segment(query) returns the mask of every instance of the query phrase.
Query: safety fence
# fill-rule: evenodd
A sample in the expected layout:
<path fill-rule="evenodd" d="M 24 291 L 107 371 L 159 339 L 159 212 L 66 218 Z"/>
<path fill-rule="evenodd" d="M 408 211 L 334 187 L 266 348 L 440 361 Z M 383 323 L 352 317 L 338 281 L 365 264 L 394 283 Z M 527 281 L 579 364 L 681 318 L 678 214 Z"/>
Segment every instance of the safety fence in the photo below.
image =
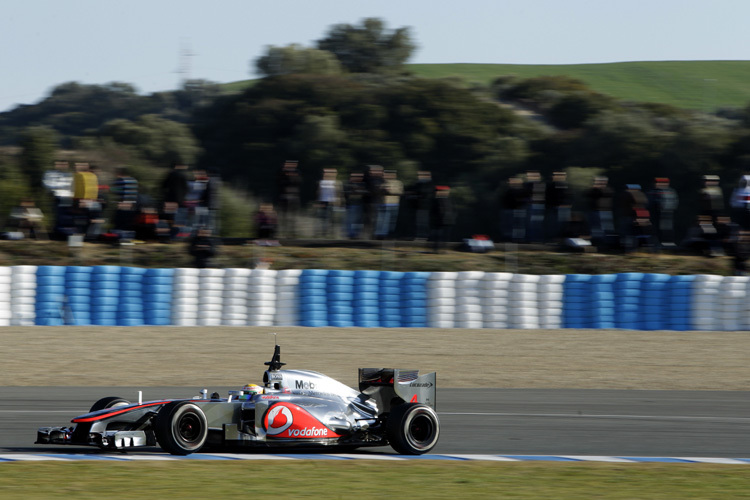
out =
<path fill-rule="evenodd" d="M 750 330 L 750 277 L 725 277 L 712 275 L 678 276 L 643 273 L 624 273 L 601 275 L 532 275 L 475 271 L 459 272 L 411 272 L 328 270 L 195 269 L 191 268 L 150 269 L 113 266 L 0 266 L 0 326 L 65 325 L 136 326 L 154 325 L 205 326 L 397 327 L 550 329 L 573 328 L 659 330 Z"/>

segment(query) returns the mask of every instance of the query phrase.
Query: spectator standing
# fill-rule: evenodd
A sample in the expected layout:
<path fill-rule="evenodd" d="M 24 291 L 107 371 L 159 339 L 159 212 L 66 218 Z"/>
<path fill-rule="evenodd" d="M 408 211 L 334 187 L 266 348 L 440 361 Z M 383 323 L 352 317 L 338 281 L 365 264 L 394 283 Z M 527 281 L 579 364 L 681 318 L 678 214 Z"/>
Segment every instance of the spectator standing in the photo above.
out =
<path fill-rule="evenodd" d="M 18 206 L 12 209 L 7 221 L 8 229 L 22 233 L 24 238 L 28 238 L 33 237 L 38 240 L 48 240 L 48 234 L 44 222 L 45 216 L 32 199 L 23 199 Z"/>
<path fill-rule="evenodd" d="M 130 240 L 135 238 L 135 233 L 138 215 L 138 183 L 136 179 L 129 175 L 126 167 L 118 167 L 116 170 L 116 178 L 112 185 L 111 191 L 115 198 L 116 208 L 113 219 L 113 232 L 118 235 L 120 241 Z"/>
<path fill-rule="evenodd" d="M 535 171 L 529 171 L 526 175 L 526 181 L 525 188 L 528 201 L 527 226 L 527 242 L 539 242 L 543 241 L 546 186 L 539 172 Z"/>
<path fill-rule="evenodd" d="M 161 187 L 163 204 L 162 209 L 163 217 L 169 225 L 172 238 L 187 222 L 186 200 L 189 189 L 188 181 L 186 174 L 187 166 L 183 164 L 173 164 L 173 168 L 162 181 Z"/>
<path fill-rule="evenodd" d="M 614 193 L 608 185 L 608 178 L 603 176 L 597 176 L 594 180 L 592 186 L 586 193 L 586 197 L 588 201 L 588 212 L 589 224 L 592 241 L 595 245 L 601 245 L 605 243 L 607 237 L 614 233 L 613 210 Z"/>
<path fill-rule="evenodd" d="M 275 244 L 278 222 L 277 215 L 271 203 L 261 203 L 255 216 L 258 244 L 264 245 Z"/>
<path fill-rule="evenodd" d="M 365 172 L 363 180 L 366 188 L 366 194 L 363 206 L 363 229 L 368 238 L 372 239 L 376 227 L 378 212 L 383 202 L 383 167 L 378 165 L 370 165 Z"/>
<path fill-rule="evenodd" d="M 734 221 L 744 230 L 750 230 L 750 175 L 743 175 L 740 179 L 737 187 L 733 190 L 730 202 Z"/>
<path fill-rule="evenodd" d="M 112 185 L 111 191 L 115 198 L 115 202 L 129 202 L 136 203 L 138 199 L 138 192 L 139 188 L 138 181 L 133 177 L 129 175 L 126 167 L 118 167 L 116 170 L 116 178 Z"/>
<path fill-rule="evenodd" d="M 650 233 L 650 216 L 648 210 L 648 199 L 638 184 L 628 184 L 625 191 L 621 194 L 620 201 L 619 219 L 620 223 L 621 244 L 626 252 L 633 251 L 638 246 L 638 238 L 642 236 L 647 237 Z"/>
<path fill-rule="evenodd" d="M 69 170 L 69 163 L 66 161 L 55 161 L 54 168 L 45 172 L 43 178 L 43 184 L 52 194 L 58 204 L 64 200 L 68 200 L 73 197 L 73 175 Z"/>
<path fill-rule="evenodd" d="M 160 218 L 156 202 L 150 196 L 140 193 L 137 204 L 138 208 L 134 227 L 136 238 L 143 240 L 157 240 L 161 242 L 168 242 L 171 237 L 171 229 L 166 221 Z"/>
<path fill-rule="evenodd" d="M 563 229 L 567 224 L 570 218 L 571 207 L 568 192 L 567 174 L 563 171 L 558 172 L 554 172 L 552 179 L 547 185 L 545 198 L 546 206 L 547 238 L 558 239 L 562 236 Z"/>
<path fill-rule="evenodd" d="M 678 196 L 675 190 L 670 187 L 670 179 L 661 177 L 655 179 L 654 188 L 648 193 L 649 209 L 652 225 L 656 239 L 656 243 L 660 246 L 675 246 L 674 223 L 674 214 L 678 204 Z"/>
<path fill-rule="evenodd" d="M 195 233 L 189 244 L 189 254 L 194 257 L 194 265 L 198 268 L 205 268 L 212 267 L 214 258 L 217 253 L 217 249 L 218 245 L 216 240 L 212 234 L 210 229 L 206 228 L 199 228 Z"/>
<path fill-rule="evenodd" d="M 186 204 L 188 209 L 189 219 L 188 227 L 207 227 L 209 222 L 209 211 L 206 202 L 206 192 L 208 188 L 208 177 L 206 171 L 202 169 L 194 169 L 194 181 L 189 182 L 189 189 Z"/>
<path fill-rule="evenodd" d="M 135 237 L 136 226 L 139 212 L 135 209 L 135 204 L 131 202 L 117 202 L 112 222 L 112 232 L 117 235 L 119 241 L 126 241 L 134 239 Z"/>
<path fill-rule="evenodd" d="M 99 193 L 99 183 L 97 177 L 92 171 L 88 163 L 82 162 L 75 164 L 75 173 L 73 177 L 73 209 L 76 232 L 80 234 L 88 235 L 92 226 L 92 222 L 100 210 L 100 205 L 98 201 Z"/>
<path fill-rule="evenodd" d="M 60 237 L 67 237 L 75 232 L 75 219 L 79 208 L 73 206 L 73 175 L 69 169 L 69 163 L 66 161 L 55 161 L 54 168 L 46 171 L 43 177 L 43 186 L 53 195 L 54 211 L 54 218 L 53 235 Z"/>
<path fill-rule="evenodd" d="M 703 175 L 703 186 L 700 192 L 700 215 L 705 215 L 710 217 L 714 225 L 716 225 L 718 217 L 724 214 L 724 202 L 723 193 L 719 185 L 720 177 L 715 175 Z"/>
<path fill-rule="evenodd" d="M 337 170 L 332 168 L 323 169 L 323 175 L 318 186 L 318 237 L 335 237 L 334 231 L 335 223 L 335 209 L 340 205 L 341 191 L 341 185 L 337 178 Z"/>
<path fill-rule="evenodd" d="M 381 206 L 378 213 L 377 225 L 375 235 L 377 239 L 384 239 L 394 236 L 398 217 L 401 198 L 403 194 L 403 183 L 398 179 L 395 171 L 390 170 L 384 172 L 382 188 L 383 193 Z"/>
<path fill-rule="evenodd" d="M 435 253 L 440 253 L 441 249 L 448 240 L 450 229 L 455 224 L 455 214 L 454 209 L 450 195 L 450 186 L 436 186 L 431 208 L 431 225 L 433 245 L 433 249 Z"/>
<path fill-rule="evenodd" d="M 363 174 L 355 172 L 350 174 L 350 178 L 344 186 L 344 197 L 346 208 L 346 219 L 345 226 L 346 236 L 350 239 L 354 239 L 360 236 L 362 229 L 363 205 L 367 193 L 363 178 Z"/>
<path fill-rule="evenodd" d="M 501 204 L 503 224 L 502 231 L 505 241 L 511 241 L 517 243 L 525 242 L 526 226 L 526 213 L 528 200 L 526 191 L 523 185 L 523 178 L 516 176 L 508 179 L 508 186 L 501 198 Z"/>
<path fill-rule="evenodd" d="M 218 235 L 220 230 L 219 223 L 220 198 L 221 182 L 221 178 L 217 170 L 209 169 L 206 179 L 206 187 L 201 200 L 201 204 L 208 209 L 208 215 L 207 226 L 211 229 L 213 234 Z"/>
<path fill-rule="evenodd" d="M 287 160 L 283 165 L 278 180 L 277 206 L 279 213 L 279 231 L 281 236 L 293 238 L 297 236 L 297 220 L 300 209 L 301 180 L 298 169 L 298 161 L 294 160 Z"/>
<path fill-rule="evenodd" d="M 92 172 L 88 163 L 75 163 L 75 173 L 73 177 L 73 192 L 74 206 L 90 208 L 91 203 L 98 199 L 98 180 L 96 175 Z"/>
<path fill-rule="evenodd" d="M 431 172 L 422 170 L 417 172 L 417 182 L 409 187 L 408 192 L 408 197 L 411 205 L 414 211 L 414 238 L 417 240 L 425 240 L 429 237 L 430 225 L 430 210 L 432 201 L 434 194 L 434 187 Z"/>
<path fill-rule="evenodd" d="M 737 244 L 733 256 L 733 275 L 742 276 L 747 276 L 750 272 L 747 263 L 749 257 L 750 259 L 750 231 L 741 229 L 738 232 Z"/>

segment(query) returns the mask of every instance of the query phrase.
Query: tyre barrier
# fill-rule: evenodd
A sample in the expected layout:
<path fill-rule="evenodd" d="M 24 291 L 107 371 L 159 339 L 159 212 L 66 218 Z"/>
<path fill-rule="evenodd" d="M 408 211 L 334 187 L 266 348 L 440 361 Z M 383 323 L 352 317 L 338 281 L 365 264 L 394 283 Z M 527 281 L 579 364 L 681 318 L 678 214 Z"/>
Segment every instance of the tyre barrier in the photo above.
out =
<path fill-rule="evenodd" d="M 248 324 L 249 309 L 248 298 L 248 287 L 250 280 L 251 270 L 246 268 L 231 268 L 225 270 L 224 285 L 222 292 L 224 307 L 222 313 L 222 325 L 229 326 L 240 326 Z"/>
<path fill-rule="evenodd" d="M 483 328 L 484 324 L 483 319 L 481 290 L 480 285 L 485 273 L 481 271 L 466 271 L 462 272 L 458 272 L 456 278 L 455 321 L 454 328 Z"/>
<path fill-rule="evenodd" d="M 558 329 L 562 327 L 563 299 L 563 286 L 565 279 L 565 275 L 542 275 L 540 278 L 538 292 L 538 302 L 541 313 L 539 319 L 539 326 L 543 329 Z"/>
<path fill-rule="evenodd" d="M 11 288 L 10 299 L 12 315 L 11 316 L 11 325 L 16 326 L 28 326 L 36 324 L 36 310 L 37 266 L 32 266 L 20 265 L 11 267 Z M 43 322 L 45 318 L 40 318 Z"/>
<path fill-rule="evenodd" d="M 59 266 L 39 266 L 36 270 L 35 320 L 36 324 L 48 326 L 60 326 L 64 324 L 65 279 L 65 267 Z"/>
<path fill-rule="evenodd" d="M 292 269 L 287 270 L 280 270 L 277 272 L 276 287 L 276 312 L 274 322 L 274 326 L 296 326 L 300 324 L 299 305 L 299 283 L 302 270 Z"/>
<path fill-rule="evenodd" d="M 219 269 L 207 268 L 199 270 L 198 279 L 198 291 L 197 322 L 198 326 L 221 326 L 222 320 L 224 309 L 224 299 L 223 294 L 226 269 Z"/>
<path fill-rule="evenodd" d="M 171 305 L 173 301 L 174 280 L 175 270 L 168 268 L 163 269 L 148 269 L 142 274 L 143 320 L 145 325 L 162 326 L 166 326 L 171 324 Z"/>
<path fill-rule="evenodd" d="M 247 291 L 247 315 L 248 325 L 253 326 L 273 326 L 276 313 L 276 304 L 277 298 L 276 285 L 278 272 L 274 270 L 255 269 L 250 272 Z"/>
<path fill-rule="evenodd" d="M 379 302 L 379 294 L 380 288 L 379 271 L 359 270 L 354 272 L 353 278 L 352 297 L 352 318 L 356 327 L 380 327 Z"/>
<path fill-rule="evenodd" d="M 8 267 L 0 267 L 0 326 L 11 326 L 12 310 L 11 300 L 12 286 L 12 268 Z"/>
<path fill-rule="evenodd" d="M 361 270 L 270 270 L 238 268 L 218 269 L 166 268 L 162 269 L 110 266 L 22 266 L 0 267 L 0 326 L 62 325 L 97 326 L 216 326 L 407 327 L 513 329 L 597 329 L 738 331 L 750 329 L 750 277 L 725 277 L 713 275 L 676 276 L 654 273 L 535 275 L 475 271 L 453 272 L 400 272 Z"/>
<path fill-rule="evenodd" d="M 502 329 L 509 328 L 509 299 L 510 295 L 509 286 L 513 275 L 509 273 L 485 273 L 480 283 L 480 295 L 483 317 L 483 328 L 487 328 Z"/>
<path fill-rule="evenodd" d="M 455 328 L 456 300 L 456 281 L 458 273 L 454 272 L 432 272 L 426 283 L 427 306 L 426 313 L 428 327 L 435 328 Z"/>
<path fill-rule="evenodd" d="M 171 324 L 177 326 L 198 326 L 199 280 L 199 269 L 191 268 L 178 268 L 173 270 L 173 289 L 171 307 Z"/>

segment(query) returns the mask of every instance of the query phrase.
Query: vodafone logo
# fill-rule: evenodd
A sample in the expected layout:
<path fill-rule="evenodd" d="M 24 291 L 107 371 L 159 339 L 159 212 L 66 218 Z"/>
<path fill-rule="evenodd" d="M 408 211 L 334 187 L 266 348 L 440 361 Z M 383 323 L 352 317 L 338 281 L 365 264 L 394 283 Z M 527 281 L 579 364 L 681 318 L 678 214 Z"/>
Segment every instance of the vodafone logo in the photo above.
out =
<path fill-rule="evenodd" d="M 293 423 L 293 416 L 291 411 L 286 405 L 276 405 L 269 411 L 266 417 L 267 427 L 267 434 L 273 436 L 279 435 L 288 429 Z"/>
<path fill-rule="evenodd" d="M 328 437 L 328 429 L 324 428 L 304 428 L 302 429 L 291 429 L 287 432 L 289 437 Z"/>
<path fill-rule="evenodd" d="M 266 430 L 267 437 L 280 439 L 289 438 L 301 439 L 322 438 L 336 438 L 341 436 L 329 429 L 302 407 L 290 403 L 282 402 L 274 405 L 269 409 L 264 418 L 264 423 Z"/>

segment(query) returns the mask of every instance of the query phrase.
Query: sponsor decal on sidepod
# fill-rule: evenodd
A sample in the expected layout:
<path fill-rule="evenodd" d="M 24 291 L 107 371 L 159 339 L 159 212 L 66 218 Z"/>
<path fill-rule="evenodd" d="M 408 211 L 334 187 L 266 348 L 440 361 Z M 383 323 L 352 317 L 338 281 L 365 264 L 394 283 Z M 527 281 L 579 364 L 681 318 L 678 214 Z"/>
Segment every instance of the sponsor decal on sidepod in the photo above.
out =
<path fill-rule="evenodd" d="M 334 438 L 340 436 L 322 424 L 304 409 L 296 405 L 289 403 L 278 403 L 270 408 L 264 418 L 264 425 L 266 429 L 266 433 L 269 437 L 282 438 Z"/>

